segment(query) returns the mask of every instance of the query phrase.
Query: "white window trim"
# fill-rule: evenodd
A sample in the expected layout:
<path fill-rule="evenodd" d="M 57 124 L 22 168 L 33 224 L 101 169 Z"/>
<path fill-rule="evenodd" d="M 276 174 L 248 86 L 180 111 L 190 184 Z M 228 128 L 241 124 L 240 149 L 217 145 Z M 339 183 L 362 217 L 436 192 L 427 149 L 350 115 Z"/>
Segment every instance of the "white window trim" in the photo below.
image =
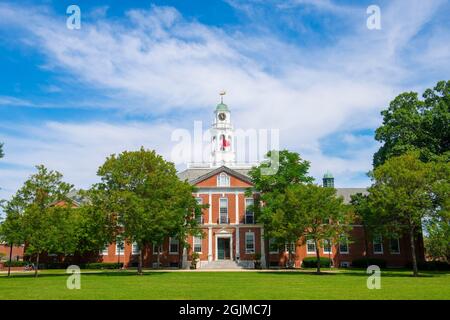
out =
<path fill-rule="evenodd" d="M 140 251 L 139 249 L 138 252 L 135 252 L 135 247 L 138 247 L 137 243 L 135 242 L 132 243 L 131 251 L 132 255 L 138 255 L 140 254 L 139 250 Z"/>
<path fill-rule="evenodd" d="M 123 248 L 121 248 L 119 255 L 118 252 L 118 244 L 119 244 L 116 239 L 115 250 L 115 255 L 118 256 L 124 256 L 125 246 L 125 244 L 122 240 Z"/>
<path fill-rule="evenodd" d="M 306 246 L 307 254 L 316 254 L 316 245 L 313 239 L 309 239 L 308 241 L 307 239 Z M 308 246 L 308 242 L 312 242 L 314 246 L 314 251 L 310 251 Z"/>
<path fill-rule="evenodd" d="M 105 246 L 106 247 L 102 249 L 104 250 L 101 250 L 101 255 L 106 256 L 110 255 L 109 254 L 109 244 Z"/>
<path fill-rule="evenodd" d="M 345 244 L 347 248 L 347 250 L 345 251 L 341 251 L 341 242 L 342 242 L 344 241 L 339 241 L 339 253 L 342 254 L 349 254 L 349 245 L 348 240 L 349 239 L 345 238 Z"/>
<path fill-rule="evenodd" d="M 217 177 L 217 186 L 220 187 L 229 187 L 230 185 L 230 176 L 225 173 L 226 172 L 221 172 Z M 226 183 L 224 184 L 222 180 L 222 178 L 225 178 Z"/>
<path fill-rule="evenodd" d="M 391 251 L 390 241 L 389 244 L 389 250 L 390 254 L 396 255 L 400 255 L 401 254 L 400 243 L 400 239 L 398 238 L 394 239 L 391 239 L 388 241 L 397 240 L 398 248 L 398 252 L 395 252 Z"/>
<path fill-rule="evenodd" d="M 256 253 L 255 233 L 251 231 L 245 233 L 245 239 L 244 237 L 245 243 L 245 253 L 248 254 L 252 254 Z M 247 245 L 247 236 L 251 234 L 253 246 L 253 250 L 251 251 L 248 250 Z"/>
<path fill-rule="evenodd" d="M 379 240 L 381 245 L 381 251 L 375 251 L 375 237 L 372 241 L 373 251 L 374 254 L 383 254 L 384 252 L 383 240 L 382 236 L 379 236 Z"/>
<path fill-rule="evenodd" d="M 157 250 L 159 246 L 161 248 L 160 253 L 162 256 L 163 252 L 163 245 L 161 244 L 158 246 L 157 244 L 153 244 L 152 247 L 152 253 L 153 255 L 157 255 L 158 253 L 158 252 L 154 250 L 156 246 Z"/>
<path fill-rule="evenodd" d="M 195 198 L 197 202 L 197 204 L 202 205 L 203 203 L 203 199 L 199 196 L 195 197 Z M 201 211 L 201 213 L 199 217 L 194 217 L 197 218 L 195 219 L 200 218 L 200 224 L 203 224 L 204 221 L 203 216 L 203 211 Z"/>
<path fill-rule="evenodd" d="M 202 240 L 204 240 L 200 237 L 198 237 L 194 236 L 193 239 L 193 252 L 197 253 L 198 254 L 202 254 L 203 249 Z M 202 250 L 198 251 L 195 251 L 195 243 L 196 239 L 199 239 L 200 241 L 200 249 Z"/>
<path fill-rule="evenodd" d="M 180 250 L 180 244 L 179 240 L 177 240 L 178 242 L 177 246 L 178 250 L 175 252 L 171 251 L 171 245 L 173 240 L 177 238 L 175 238 L 169 237 L 169 255 L 178 255 Z"/>
<path fill-rule="evenodd" d="M 221 200 L 225 200 L 226 202 L 226 210 L 227 208 L 226 219 L 227 223 L 229 223 L 229 202 L 227 197 L 223 197 L 223 196 L 219 198 L 219 224 L 223 224 L 221 222 L 221 213 L 220 211 L 221 207 L 220 203 L 221 205 Z"/>
<path fill-rule="evenodd" d="M 254 203 L 254 198 L 251 198 L 249 197 L 244 199 L 245 208 L 244 213 L 244 221 L 246 225 L 247 223 L 247 200 L 251 200 L 252 202 L 252 206 Z M 254 212 L 252 212 L 253 222 L 254 225 L 255 223 L 255 217 Z"/>
<path fill-rule="evenodd" d="M 323 245 L 323 254 L 331 254 L 333 253 L 332 244 L 331 240 L 330 239 L 326 239 L 322 241 L 326 242 L 325 241 L 329 242 L 330 246 L 330 251 L 326 251 L 325 248 L 325 242 Z"/>

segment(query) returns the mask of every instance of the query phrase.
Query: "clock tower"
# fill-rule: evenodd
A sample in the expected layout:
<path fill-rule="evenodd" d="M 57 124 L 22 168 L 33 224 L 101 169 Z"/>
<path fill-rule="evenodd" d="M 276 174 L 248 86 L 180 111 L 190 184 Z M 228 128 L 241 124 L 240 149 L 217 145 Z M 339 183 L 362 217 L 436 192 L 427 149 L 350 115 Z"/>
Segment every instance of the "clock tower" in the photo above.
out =
<path fill-rule="evenodd" d="M 212 156 L 212 165 L 215 166 L 223 166 L 221 165 L 232 166 L 235 162 L 235 153 L 233 140 L 234 136 L 233 126 L 231 124 L 231 115 L 227 105 L 223 103 L 223 97 L 225 93 L 224 91 L 220 93 L 221 97 L 221 102 L 217 106 L 214 112 L 214 120 L 210 130 L 211 136 L 211 144 L 212 148 L 211 152 Z"/>

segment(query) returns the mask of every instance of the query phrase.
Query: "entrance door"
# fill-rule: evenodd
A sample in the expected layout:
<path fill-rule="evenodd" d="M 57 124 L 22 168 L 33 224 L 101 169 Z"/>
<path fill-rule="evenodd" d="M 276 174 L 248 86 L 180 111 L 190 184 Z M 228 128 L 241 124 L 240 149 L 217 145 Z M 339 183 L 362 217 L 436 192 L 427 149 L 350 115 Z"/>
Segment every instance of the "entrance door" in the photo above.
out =
<path fill-rule="evenodd" d="M 230 259 L 230 239 L 228 238 L 219 238 L 217 239 L 218 245 L 218 259 L 221 260 L 225 260 Z"/>

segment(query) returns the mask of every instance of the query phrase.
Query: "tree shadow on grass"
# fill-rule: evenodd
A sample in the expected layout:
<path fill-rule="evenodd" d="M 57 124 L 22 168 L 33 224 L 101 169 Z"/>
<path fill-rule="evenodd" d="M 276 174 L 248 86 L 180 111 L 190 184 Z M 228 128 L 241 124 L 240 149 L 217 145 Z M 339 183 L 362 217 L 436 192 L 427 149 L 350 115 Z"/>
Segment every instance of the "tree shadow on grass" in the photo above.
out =
<path fill-rule="evenodd" d="M 81 269 L 81 274 L 83 277 L 88 276 L 117 277 L 124 277 L 135 276 L 142 277 L 149 276 L 164 275 L 169 272 L 159 271 L 161 272 L 144 271 L 142 275 L 137 274 L 137 271 L 130 271 L 126 270 L 114 271 L 105 270 L 91 271 L 84 272 Z M 71 273 L 66 273 L 61 270 L 56 271 L 53 273 L 50 271 L 46 270 L 42 273 L 38 273 L 38 278 L 47 278 L 68 277 Z M 0 274 L 0 279 L 29 278 L 34 278 L 34 273 L 12 273 L 10 277 L 5 274 Z"/>
<path fill-rule="evenodd" d="M 268 272 L 258 272 L 258 274 L 268 274 L 282 276 L 291 275 L 289 276 L 295 275 L 302 276 L 300 275 L 317 276 L 339 276 L 366 277 L 371 274 L 366 273 L 364 269 L 359 269 L 357 270 L 333 271 L 324 270 L 320 273 L 318 273 L 314 270 L 308 271 L 301 271 L 297 270 L 277 272 L 278 271 Z M 381 277 L 404 278 L 414 278 L 411 270 L 403 270 L 381 269 Z M 450 272 L 438 271 L 420 271 L 418 278 L 429 278 L 446 276 Z"/>

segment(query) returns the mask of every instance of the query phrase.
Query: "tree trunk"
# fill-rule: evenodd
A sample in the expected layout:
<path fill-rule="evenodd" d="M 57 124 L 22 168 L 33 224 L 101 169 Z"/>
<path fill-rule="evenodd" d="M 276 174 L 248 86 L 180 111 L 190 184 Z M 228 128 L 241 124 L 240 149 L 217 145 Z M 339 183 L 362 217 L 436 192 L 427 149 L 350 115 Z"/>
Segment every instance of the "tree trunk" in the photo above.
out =
<path fill-rule="evenodd" d="M 411 251 L 412 258 L 413 272 L 413 276 L 416 277 L 418 276 L 418 268 L 417 263 L 415 246 L 414 235 L 414 229 L 411 225 L 409 231 L 410 235 Z"/>
<path fill-rule="evenodd" d="M 157 256 L 157 269 L 159 269 L 160 265 L 160 245 L 158 245 Z"/>
<path fill-rule="evenodd" d="M 318 275 L 321 271 L 320 269 L 321 265 L 320 260 L 319 242 L 317 241 L 315 241 L 316 251 L 317 264 L 317 268 L 316 272 Z"/>
<path fill-rule="evenodd" d="M 365 253 L 366 267 L 370 266 L 369 265 L 368 248 L 368 244 L 367 229 L 365 225 L 363 225 L 364 239 Z"/>
<path fill-rule="evenodd" d="M 143 256 L 142 252 L 143 250 L 141 245 L 139 254 L 138 269 L 138 274 L 140 275 L 144 274 L 142 272 L 142 263 L 143 257 L 141 256 Z"/>
<path fill-rule="evenodd" d="M 39 262 L 39 253 L 37 253 L 36 260 L 35 274 L 33 275 L 36 277 L 38 276 Z"/>
<path fill-rule="evenodd" d="M 11 268 L 12 258 L 13 244 L 11 244 L 10 249 L 9 258 L 8 273 L 8 278 L 10 275 Z"/>

